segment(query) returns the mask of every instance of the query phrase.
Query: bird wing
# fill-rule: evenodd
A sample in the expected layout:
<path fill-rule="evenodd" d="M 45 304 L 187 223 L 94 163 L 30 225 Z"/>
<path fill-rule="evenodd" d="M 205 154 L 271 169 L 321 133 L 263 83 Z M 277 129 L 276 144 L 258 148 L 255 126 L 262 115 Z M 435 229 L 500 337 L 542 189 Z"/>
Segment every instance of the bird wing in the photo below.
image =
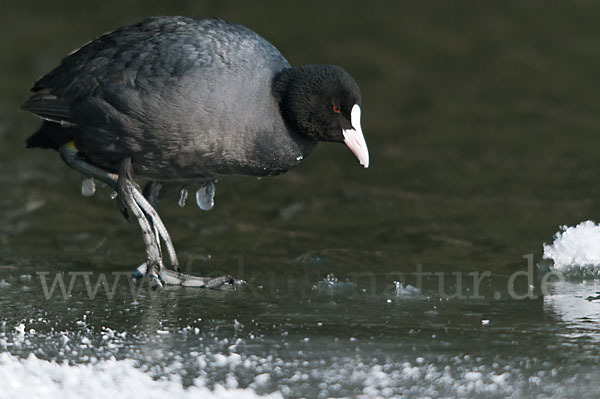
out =
<path fill-rule="evenodd" d="M 220 51 L 218 42 L 230 26 L 232 45 L 239 43 L 239 37 L 235 37 L 233 25 L 225 21 L 209 19 L 198 21 L 183 17 L 153 17 L 136 24 L 106 34 L 88 43 L 65 58 L 58 67 L 36 81 L 32 89 L 33 95 L 20 107 L 46 120 L 73 125 L 85 124 L 99 97 L 113 103 L 118 108 L 123 105 L 118 103 L 127 100 L 119 94 L 131 95 L 133 90 L 139 95 L 160 95 L 160 86 L 171 79 L 175 80 L 184 75 L 191 69 L 200 70 L 211 67 L 215 62 L 224 63 L 240 61 L 227 59 L 228 55 L 236 53 Z M 77 111 L 85 108 L 85 118 Z M 104 105 L 96 111 L 105 111 Z M 248 30 L 248 35 L 255 34 Z"/>

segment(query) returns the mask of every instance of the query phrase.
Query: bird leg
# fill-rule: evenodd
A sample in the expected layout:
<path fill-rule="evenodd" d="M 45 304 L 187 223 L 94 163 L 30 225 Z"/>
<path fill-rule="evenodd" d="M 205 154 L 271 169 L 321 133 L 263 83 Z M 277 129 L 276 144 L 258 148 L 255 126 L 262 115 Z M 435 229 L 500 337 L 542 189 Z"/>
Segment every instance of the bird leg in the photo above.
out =
<path fill-rule="evenodd" d="M 244 280 L 234 278 L 230 275 L 226 275 L 215 277 L 202 277 L 190 275 L 182 273 L 177 273 L 171 270 L 164 269 L 161 274 L 161 278 L 164 283 L 168 285 L 178 285 L 188 287 L 220 289 L 235 289 L 239 286 L 245 284 Z M 145 275 L 147 268 L 146 263 L 142 263 L 133 274 L 133 278 L 140 279 Z"/>
<path fill-rule="evenodd" d="M 179 273 L 181 272 L 176 253 L 169 234 L 160 217 L 154 208 L 132 183 L 132 191 L 134 200 L 139 207 L 143 210 L 144 214 L 148 216 L 149 221 L 155 232 L 156 240 L 160 248 L 160 242 L 159 237 L 165 241 L 167 249 L 173 268 Z"/>
<path fill-rule="evenodd" d="M 157 212 L 154 208 L 161 184 L 155 182 L 149 188 L 147 198 L 142 194 L 132 178 L 131 159 L 127 158 L 122 162 L 119 174 L 111 173 L 88 163 L 80 155 L 73 142 L 69 142 L 60 147 L 60 155 L 67 165 L 85 175 L 99 180 L 107 184 L 117 192 L 122 210 L 127 218 L 127 208 L 131 211 L 138 221 L 142 230 L 148 260 L 144 263 L 133 273 L 132 278 L 136 281 L 142 278 L 147 273 L 152 287 L 162 286 L 159 275 L 166 284 L 208 288 L 233 287 L 243 284 L 244 280 L 239 280 L 227 275 L 214 278 L 192 276 L 181 273 L 175 250 L 168 232 Z M 160 243 L 161 238 L 165 242 L 174 272 L 167 269 L 163 266 Z"/>
<path fill-rule="evenodd" d="M 152 224 L 143 210 L 134 193 L 136 188 L 133 183 L 131 162 L 131 158 L 127 157 L 121 163 L 117 185 L 117 192 L 122 209 L 127 208 L 131 211 L 138 221 L 141 229 L 144 242 L 146 246 L 147 264 L 147 274 L 150 285 L 154 288 L 161 288 L 162 284 L 159 279 L 160 274 L 163 267 L 158 228 L 156 224 Z"/>
<path fill-rule="evenodd" d="M 60 147 L 60 153 L 63 160 L 72 168 L 87 176 L 95 178 L 109 185 L 118 192 L 118 185 L 119 175 L 109 172 L 88 163 L 81 158 L 72 141 Z M 158 214 L 152 206 L 136 186 L 132 184 L 132 193 L 135 201 L 150 220 L 152 226 L 158 233 L 165 243 L 174 269 L 179 269 L 176 253 L 169 234 Z M 126 208 L 122 210 L 127 218 Z"/>
<path fill-rule="evenodd" d="M 177 256 L 169 234 L 158 214 L 141 193 L 133 181 L 132 177 L 130 160 L 122 162 L 120 174 L 111 173 L 88 163 L 82 159 L 71 141 L 60 148 L 61 157 L 69 166 L 85 175 L 90 176 L 104 182 L 116 190 L 119 195 L 120 205 L 123 213 L 127 216 L 127 208 L 131 211 L 138 220 L 142 231 L 150 267 L 156 269 L 157 264 L 162 265 L 162 260 L 160 244 L 160 237 L 165 242 L 174 270 L 179 271 Z M 154 278 L 160 271 L 160 266 L 158 270 L 149 270 L 149 277 Z"/>

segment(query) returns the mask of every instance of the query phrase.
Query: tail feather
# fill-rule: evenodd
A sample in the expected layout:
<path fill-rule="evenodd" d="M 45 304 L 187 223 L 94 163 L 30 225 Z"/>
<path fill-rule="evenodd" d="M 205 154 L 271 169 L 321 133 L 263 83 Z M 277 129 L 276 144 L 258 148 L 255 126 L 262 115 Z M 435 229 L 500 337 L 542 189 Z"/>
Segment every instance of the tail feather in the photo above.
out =
<path fill-rule="evenodd" d="M 49 90 L 41 90 L 33 94 L 21 107 L 21 109 L 32 113 L 46 120 L 58 122 L 67 122 L 72 123 L 71 118 L 70 110 L 69 106 L 65 104 L 56 96 L 50 93 Z"/>

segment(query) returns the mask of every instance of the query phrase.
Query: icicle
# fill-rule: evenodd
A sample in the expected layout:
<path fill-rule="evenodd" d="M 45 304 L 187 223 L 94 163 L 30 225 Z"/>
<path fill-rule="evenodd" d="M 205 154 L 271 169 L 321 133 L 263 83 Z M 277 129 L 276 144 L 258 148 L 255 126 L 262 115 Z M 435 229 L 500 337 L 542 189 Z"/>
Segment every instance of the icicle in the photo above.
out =
<path fill-rule="evenodd" d="M 196 192 L 196 202 L 199 208 L 203 210 L 208 211 L 212 209 L 214 205 L 215 188 L 213 183 L 209 183 L 199 188 Z"/>
<path fill-rule="evenodd" d="M 93 196 L 95 192 L 95 183 L 93 177 L 83 176 L 81 191 L 82 195 L 88 197 Z"/>
<path fill-rule="evenodd" d="M 182 188 L 180 191 L 180 197 L 178 203 L 179 206 L 181 207 L 185 207 L 186 200 L 188 196 L 188 192 L 186 188 Z"/>

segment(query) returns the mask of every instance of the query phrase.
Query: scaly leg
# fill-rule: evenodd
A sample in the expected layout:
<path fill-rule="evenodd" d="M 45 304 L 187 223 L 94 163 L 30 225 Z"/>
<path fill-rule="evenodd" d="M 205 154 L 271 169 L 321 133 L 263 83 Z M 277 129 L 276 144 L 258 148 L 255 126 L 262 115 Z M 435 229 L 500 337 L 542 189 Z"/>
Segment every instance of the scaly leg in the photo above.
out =
<path fill-rule="evenodd" d="M 132 178 L 131 161 L 129 157 L 122 162 L 119 174 L 111 173 L 90 164 L 81 158 L 72 141 L 63 145 L 60 149 L 60 154 L 62 158 L 70 167 L 86 176 L 95 178 L 107 184 L 117 191 L 119 195 L 119 200 L 125 215 L 127 208 L 133 213 L 141 227 L 145 244 L 148 261 L 141 265 L 134 273 L 132 277 L 136 280 L 142 278 L 146 272 L 153 287 L 163 286 L 159 279 L 161 272 L 166 284 L 213 288 L 218 288 L 224 286 L 230 286 L 235 287 L 245 282 L 227 275 L 215 278 L 197 277 L 181 273 L 175 250 L 169 234 L 160 217 L 152 205 L 140 191 Z M 160 245 L 160 237 L 165 242 L 175 273 L 168 270 L 163 266 Z M 151 188 L 155 193 L 148 197 L 152 203 L 161 187 L 157 184 L 156 188 Z"/>
<path fill-rule="evenodd" d="M 122 161 L 119 172 L 119 177 L 117 183 L 117 189 L 118 195 L 123 207 L 127 207 L 137 219 L 142 231 L 143 239 L 146 246 L 148 280 L 153 289 L 162 287 L 159 277 L 163 267 L 160 246 L 160 242 L 157 231 L 149 221 L 136 199 L 134 194 L 135 188 L 132 177 L 131 158 L 127 157 Z"/>
<path fill-rule="evenodd" d="M 244 280 L 234 278 L 230 275 L 225 275 L 217 277 L 202 277 L 190 275 L 182 273 L 177 273 L 167 269 L 162 271 L 161 278 L 166 285 L 179 285 L 187 287 L 207 288 L 216 289 L 235 289 L 239 286 L 245 284 Z M 137 268 L 133 275 L 134 280 L 143 278 L 147 270 L 147 265 L 144 263 Z"/>
<path fill-rule="evenodd" d="M 173 245 L 167 231 L 155 210 L 149 204 L 141 194 L 132 179 L 131 163 L 129 158 L 123 161 L 119 175 L 107 172 L 86 162 L 79 157 L 77 150 L 71 141 L 60 148 L 60 153 L 64 161 L 74 169 L 84 174 L 98 179 L 108 184 L 116 190 L 119 195 L 120 205 L 123 213 L 127 216 L 127 208 L 133 213 L 141 227 L 144 241 L 146 245 L 148 276 L 151 286 L 155 288 L 162 286 L 159 279 L 161 268 L 163 268 L 159 236 L 163 237 L 174 267 L 178 270 L 178 264 Z"/>

